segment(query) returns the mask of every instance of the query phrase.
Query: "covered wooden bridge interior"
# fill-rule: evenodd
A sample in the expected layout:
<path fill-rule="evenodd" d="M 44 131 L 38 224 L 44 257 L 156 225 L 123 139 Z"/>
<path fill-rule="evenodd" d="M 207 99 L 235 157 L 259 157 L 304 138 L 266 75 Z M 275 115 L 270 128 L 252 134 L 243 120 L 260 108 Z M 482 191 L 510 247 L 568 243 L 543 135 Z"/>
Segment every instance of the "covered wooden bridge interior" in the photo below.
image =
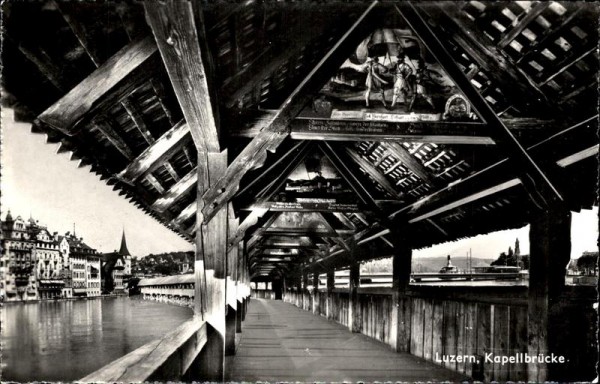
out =
<path fill-rule="evenodd" d="M 4 2 L 3 105 L 14 108 L 17 120 L 32 122 L 32 132 L 42 134 L 96 174 L 122 196 L 196 246 L 195 275 L 195 318 L 172 334 L 121 359 L 92 377 L 104 381 L 143 381 L 147 379 L 223 380 L 226 353 L 233 353 L 250 293 L 250 282 L 271 282 L 277 296 L 390 345 L 392 349 L 432 360 L 435 353 L 513 355 L 519 352 L 565 355 L 569 361 L 563 364 L 452 364 L 448 368 L 483 380 L 592 380 L 596 375 L 595 294 L 564 285 L 565 268 L 569 260 L 571 212 L 597 206 L 598 139 L 597 135 L 598 7 L 584 2 L 334 2 L 264 3 L 255 1 L 211 3 L 169 0 L 153 2 Z M 411 287 L 411 250 L 530 224 L 530 275 L 528 287 L 469 289 Z M 358 287 L 360 262 L 393 256 L 393 289 L 369 292 Z M 350 289 L 334 289 L 334 270 L 350 269 Z M 327 286 L 319 288 L 319 274 L 327 274 Z"/>

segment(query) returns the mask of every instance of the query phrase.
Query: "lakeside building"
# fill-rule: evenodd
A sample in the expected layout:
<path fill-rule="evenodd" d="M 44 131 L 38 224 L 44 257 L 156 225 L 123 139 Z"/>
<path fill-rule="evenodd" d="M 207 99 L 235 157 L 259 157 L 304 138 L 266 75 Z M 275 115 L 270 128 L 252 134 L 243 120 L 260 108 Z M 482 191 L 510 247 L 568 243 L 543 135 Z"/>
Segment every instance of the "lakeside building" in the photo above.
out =
<path fill-rule="evenodd" d="M 32 218 L 26 221 L 20 216 L 14 218 L 9 211 L 1 225 L 2 230 L 1 243 L 2 251 L 0 257 L 0 297 L 5 301 L 25 301 L 61 298 L 100 296 L 101 292 L 100 277 L 100 255 L 97 250 L 84 243 L 83 238 L 69 232 L 62 236 L 57 232 L 51 233 L 48 228 Z"/>
<path fill-rule="evenodd" d="M 129 280 L 132 273 L 132 257 L 127 247 L 125 232 L 123 229 L 120 250 L 109 253 L 102 254 L 101 270 L 102 274 L 102 293 L 122 293 L 126 292 Z"/>
<path fill-rule="evenodd" d="M 2 284 L 0 294 L 4 300 L 12 301 L 15 300 L 21 300 L 25 301 L 38 299 L 38 293 L 36 285 L 36 274 L 34 273 L 35 249 L 35 242 L 32 235 L 33 229 L 30 225 L 19 216 L 14 220 L 9 210 L 6 217 L 6 220 L 1 223 L 2 233 L 2 252 L 0 260 L 1 284 Z"/>
<path fill-rule="evenodd" d="M 84 242 L 82 237 L 78 238 L 75 234 L 66 233 L 66 237 L 70 248 L 70 257 L 73 275 L 73 294 L 75 297 L 80 296 L 98 296 L 101 294 L 100 273 L 100 262 L 101 254 L 98 253 L 97 250 L 92 248 Z"/>

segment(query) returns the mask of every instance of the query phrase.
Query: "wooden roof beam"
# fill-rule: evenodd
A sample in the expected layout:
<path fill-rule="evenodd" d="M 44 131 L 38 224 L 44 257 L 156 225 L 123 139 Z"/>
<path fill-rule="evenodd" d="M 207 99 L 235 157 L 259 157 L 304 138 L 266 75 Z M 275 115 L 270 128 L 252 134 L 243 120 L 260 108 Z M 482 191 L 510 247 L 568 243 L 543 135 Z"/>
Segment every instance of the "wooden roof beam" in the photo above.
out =
<path fill-rule="evenodd" d="M 293 120 L 290 126 L 290 137 L 295 140 L 344 141 L 405 142 L 421 142 L 452 145 L 456 144 L 475 145 L 494 145 L 495 143 L 489 136 L 486 124 L 478 121 L 464 122 L 433 121 L 429 122 L 398 122 L 350 120 L 326 118 L 314 118 L 299 116 Z M 502 120 L 507 127 L 517 135 L 532 135 L 556 127 L 557 121 L 531 118 L 510 118 Z M 238 130 L 229 132 L 231 137 L 244 137 L 253 138 L 276 112 L 272 110 L 262 111 L 262 115 L 250 120 L 249 125 Z"/>
<path fill-rule="evenodd" d="M 375 166 L 355 152 L 355 151 L 349 148 L 345 148 L 346 152 L 354 162 L 368 174 L 372 178 L 386 191 L 394 198 L 399 199 L 401 196 L 396 190 L 392 184 L 386 178 Z"/>
<path fill-rule="evenodd" d="M 452 37 L 469 55 L 484 72 L 497 84 L 511 84 L 501 89 L 503 93 L 510 99 L 517 101 L 520 106 L 535 105 L 540 106 L 550 103 L 545 96 L 530 77 L 518 69 L 513 68 L 495 46 L 484 39 L 483 34 L 478 31 L 473 22 L 463 15 L 454 4 L 447 3 L 440 6 L 427 8 L 427 12 L 435 14 L 435 18 L 442 16 L 439 11 L 447 15 L 445 26 L 450 28 L 449 33 Z"/>
<path fill-rule="evenodd" d="M 221 94 L 226 96 L 226 108 L 233 108 L 238 100 L 255 89 L 282 66 L 300 55 L 307 45 L 316 38 L 323 39 L 326 22 L 319 28 L 312 27 L 308 29 L 302 22 L 291 25 L 284 23 L 286 30 L 285 35 L 298 40 L 283 43 L 276 37 L 274 43 L 266 45 L 260 54 L 243 68 L 239 66 L 238 28 L 234 28 L 235 32 L 232 41 L 232 46 L 234 47 L 237 73 L 225 80 L 220 90 Z M 284 14 L 296 5 L 288 3 L 286 8 L 280 9 Z M 265 40 L 260 35 L 257 39 L 260 44 Z M 269 4 L 262 7 L 275 7 L 275 4 Z M 301 5 L 307 9 L 311 6 L 308 4 Z M 258 32 L 264 34 L 264 30 Z"/>
<path fill-rule="evenodd" d="M 343 234 L 346 234 L 347 230 L 340 230 L 339 233 L 335 231 L 313 229 L 309 228 L 260 228 L 253 234 L 259 236 L 289 236 L 294 237 L 301 236 L 330 237 L 338 237 Z"/>
<path fill-rule="evenodd" d="M 285 161 L 298 150 L 303 143 L 299 142 L 282 155 L 267 168 L 257 176 L 252 178 L 252 180 L 237 192 L 235 196 L 241 196 L 261 179 L 263 178 L 279 165 Z"/>
<path fill-rule="evenodd" d="M 342 37 L 313 69 L 284 102 L 278 112 L 269 123 L 244 149 L 231 164 L 222 178 L 202 196 L 203 203 L 202 214 L 204 223 L 209 222 L 216 212 L 234 196 L 238 189 L 241 178 L 250 170 L 262 166 L 265 160 L 267 151 L 274 151 L 288 134 L 288 125 L 301 111 L 310 100 L 313 94 L 319 91 L 332 75 L 366 35 L 372 27 L 370 18 L 373 14 L 372 10 L 378 2 L 373 2 Z"/>
<path fill-rule="evenodd" d="M 76 8 L 72 4 L 66 3 L 57 4 L 62 15 L 96 67 L 100 66 L 104 60 L 99 50 L 95 44 L 90 41 L 90 34 L 86 26 L 78 20 Z M 155 141 L 142 116 L 136 105 L 132 102 L 129 97 L 124 97 L 120 102 L 129 117 L 145 141 L 151 146 Z M 176 182 L 180 179 L 171 164 L 167 161 L 163 165 Z M 153 177 L 147 177 L 147 179 L 158 192 L 162 193 L 164 189 L 157 179 Z M 112 142 L 115 141 L 116 132 L 105 132 L 113 136 L 107 138 Z"/>
<path fill-rule="evenodd" d="M 321 150 L 341 176 L 345 179 L 363 203 L 368 207 L 378 209 L 372 194 L 356 177 L 356 176 L 348 166 L 346 162 L 340 157 L 340 153 L 333 148 L 326 141 L 318 144 Z"/>
<path fill-rule="evenodd" d="M 150 145 L 155 141 L 147 126 L 137 108 L 127 97 L 121 103 L 126 112 L 145 141 Z"/>
<path fill-rule="evenodd" d="M 94 119 L 91 124 L 100 131 L 107 139 L 126 159 L 131 161 L 135 157 L 129 146 L 121 136 L 116 131 L 114 126 L 114 122 L 109 118 L 104 116 Z"/>
<path fill-rule="evenodd" d="M 63 75 L 63 69 L 57 66 L 50 57 L 47 52 L 38 45 L 19 39 L 14 39 L 7 33 L 11 32 L 5 28 L 4 43 L 14 45 L 31 63 L 35 65 L 38 69 L 50 82 L 54 87 L 60 91 L 71 88 L 73 79 Z"/>
<path fill-rule="evenodd" d="M 122 171 L 116 177 L 128 183 L 132 183 L 146 174 L 155 170 L 165 161 L 169 159 L 172 155 L 180 146 L 188 141 L 190 137 L 188 125 L 182 121 L 165 133 L 135 159 Z"/>
<path fill-rule="evenodd" d="M 147 174 L 145 178 L 159 194 L 163 194 L 164 193 L 164 189 L 157 179 L 156 178 L 156 177 L 151 174 Z"/>
<path fill-rule="evenodd" d="M 190 191 L 196 186 L 197 178 L 197 169 L 193 168 L 190 172 L 183 177 L 173 185 L 169 189 L 166 193 L 155 201 L 152 205 L 152 209 L 153 209 L 159 212 L 164 212 L 173 204 L 184 195 Z"/>
<path fill-rule="evenodd" d="M 415 33 L 429 50 L 456 85 L 480 116 L 488 124 L 491 137 L 508 153 L 510 159 L 520 172 L 520 176 L 533 201 L 542 206 L 564 202 L 561 194 L 506 127 L 486 101 L 478 92 L 455 62 L 442 43 L 433 32 L 412 3 L 404 3 L 395 7 Z"/>
<path fill-rule="evenodd" d="M 108 97 L 109 93 L 118 87 L 116 86 L 130 75 L 143 64 L 156 52 L 157 48 L 153 40 L 149 37 L 142 40 L 131 43 L 120 50 L 99 67 L 91 74 L 59 100 L 39 115 L 38 119 L 42 122 L 68 136 L 74 136 L 78 122 L 102 100 Z"/>
<path fill-rule="evenodd" d="M 254 226 L 258 224 L 259 219 L 263 217 L 269 210 L 263 209 L 254 209 L 239 225 L 235 235 L 234 235 L 232 240 L 228 242 L 228 249 L 236 245 L 240 241 L 244 239 L 247 230 Z"/>
<path fill-rule="evenodd" d="M 507 29 L 497 44 L 498 48 L 503 49 L 509 44 L 533 21 L 539 16 L 550 6 L 550 2 L 543 1 L 536 4 L 522 17 L 515 19 L 512 24 L 512 28 Z"/>
<path fill-rule="evenodd" d="M 525 49 L 529 48 L 524 55 L 517 60 L 517 63 L 528 62 L 531 58 L 531 56 L 535 55 L 542 51 L 546 45 L 556 40 L 566 27 L 572 23 L 578 17 L 582 14 L 594 14 L 590 12 L 590 8 L 596 6 L 592 3 L 580 2 L 564 2 L 560 4 L 568 10 L 560 17 L 558 22 L 554 24 L 542 34 L 541 38 L 529 43 L 530 45 L 524 47 Z"/>
<path fill-rule="evenodd" d="M 210 96 L 207 79 L 207 74 L 201 52 L 201 46 L 197 28 L 204 28 L 203 24 L 196 26 L 195 15 L 191 2 L 169 0 L 162 2 L 145 2 L 144 6 L 148 23 L 151 28 L 171 82 L 185 118 L 190 128 L 194 142 L 200 152 L 220 152 L 218 130 L 213 110 L 214 106 Z"/>
<path fill-rule="evenodd" d="M 411 155 L 403 146 L 398 143 L 387 143 L 385 142 L 380 144 L 390 151 L 392 155 L 396 157 L 402 162 L 403 166 L 409 170 L 414 174 L 424 181 L 430 184 L 434 182 L 433 178 L 430 173 L 424 165 L 420 163 L 420 161 Z"/>
<path fill-rule="evenodd" d="M 334 212 L 333 215 L 336 218 L 343 224 L 348 228 L 351 229 L 356 230 L 356 226 L 355 225 L 344 213 L 340 212 Z"/>
<path fill-rule="evenodd" d="M 342 237 L 341 234 L 341 230 L 337 229 L 335 223 L 336 218 L 334 217 L 332 213 L 316 213 L 321 217 L 325 224 L 326 228 L 330 231 L 337 233 L 339 236 L 332 239 L 334 243 L 349 251 L 351 250 L 350 247 Z M 354 229 L 350 230 L 354 232 Z"/>
<path fill-rule="evenodd" d="M 138 108 L 129 98 L 126 98 L 121 101 L 121 104 L 125 110 L 139 132 L 146 142 L 151 146 L 155 141 L 155 140 L 147 126 Z M 176 182 L 180 179 L 178 175 L 169 161 L 166 161 L 163 165 L 167 171 Z"/>
<path fill-rule="evenodd" d="M 358 241 L 357 240 L 357 245 L 361 245 L 378 238 L 380 238 L 390 233 L 391 233 L 390 229 L 384 229 L 376 233 L 365 238 L 363 238 Z"/>
<path fill-rule="evenodd" d="M 257 194 L 259 198 L 256 202 L 260 204 L 272 198 L 280 190 L 287 180 L 287 178 L 294 170 L 297 166 L 303 162 L 313 145 L 309 143 L 305 143 L 294 155 L 281 171 L 279 175 L 276 175 L 270 183 Z"/>
<path fill-rule="evenodd" d="M 521 180 L 512 176 L 515 171 L 510 165 L 509 158 L 504 159 L 457 182 L 443 188 L 392 213 L 390 219 L 401 215 L 407 220 L 412 223 L 427 219 L 442 213 L 476 201 L 480 199 L 522 184 Z M 529 152 L 534 151 L 537 157 L 544 157 L 543 147 L 548 143 L 553 141 L 560 142 L 565 139 L 564 135 L 578 128 L 587 129 L 588 136 L 597 143 L 594 126 L 598 116 L 596 115 L 572 126 L 548 138 L 528 147 Z M 561 167 L 569 165 L 593 156 L 597 155 L 597 144 L 560 159 L 547 159 L 547 161 Z"/>

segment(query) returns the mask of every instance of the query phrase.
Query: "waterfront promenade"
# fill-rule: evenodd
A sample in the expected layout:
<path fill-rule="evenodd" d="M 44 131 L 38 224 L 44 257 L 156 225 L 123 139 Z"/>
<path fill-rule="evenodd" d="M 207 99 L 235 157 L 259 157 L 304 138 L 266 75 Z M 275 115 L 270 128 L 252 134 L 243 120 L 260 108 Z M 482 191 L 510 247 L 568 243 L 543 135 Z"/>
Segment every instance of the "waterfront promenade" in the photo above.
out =
<path fill-rule="evenodd" d="M 244 324 L 242 336 L 235 356 L 229 357 L 227 363 L 226 380 L 236 382 L 248 381 L 329 382 L 348 382 L 401 381 L 405 382 L 446 381 L 458 382 L 468 379 L 463 375 L 446 369 L 409 354 L 393 352 L 389 347 L 364 335 L 349 332 L 347 328 L 323 317 L 314 315 L 290 304 L 276 300 L 252 299 Z"/>

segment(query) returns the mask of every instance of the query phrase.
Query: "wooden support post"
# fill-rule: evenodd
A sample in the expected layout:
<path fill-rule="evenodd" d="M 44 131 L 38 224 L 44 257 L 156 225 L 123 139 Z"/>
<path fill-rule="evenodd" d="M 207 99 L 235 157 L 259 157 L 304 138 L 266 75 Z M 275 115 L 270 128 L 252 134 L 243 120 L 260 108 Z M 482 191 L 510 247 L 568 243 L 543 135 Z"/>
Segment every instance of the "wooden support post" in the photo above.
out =
<path fill-rule="evenodd" d="M 237 308 L 236 327 L 236 333 L 241 333 L 242 331 L 243 310 L 244 298 L 244 280 L 243 276 L 244 270 L 244 248 L 242 242 L 238 242 L 237 245 L 238 252 L 237 263 L 237 279 L 236 304 Z"/>
<path fill-rule="evenodd" d="M 327 307 L 326 311 L 327 319 L 333 319 L 333 290 L 335 287 L 335 270 L 332 270 L 327 272 L 327 298 L 326 302 Z"/>
<path fill-rule="evenodd" d="M 313 271 L 313 280 L 312 301 L 312 310 L 313 314 L 318 315 L 319 313 L 319 290 L 318 292 L 319 286 L 319 274 L 317 271 Z"/>
<path fill-rule="evenodd" d="M 207 344 L 199 355 L 197 364 L 194 368 L 197 373 L 193 376 L 208 381 L 223 381 L 224 377 L 226 316 L 226 265 L 227 233 L 227 208 L 220 210 L 211 221 L 198 227 L 196 238 L 196 261 L 195 265 L 196 277 L 196 315 L 201 314 L 207 324 Z M 227 153 L 200 153 L 198 155 L 198 195 L 201 196 L 204 191 L 221 176 L 227 167 Z"/>
<path fill-rule="evenodd" d="M 245 285 L 246 293 L 244 313 L 244 321 L 250 305 L 251 295 L 251 289 L 250 285 L 251 283 L 249 267 L 248 252 L 248 246 L 246 241 L 244 239 L 244 267 Z"/>
<path fill-rule="evenodd" d="M 302 307 L 302 301 L 301 297 L 302 291 L 302 284 L 301 279 L 299 279 L 296 285 L 296 301 L 295 305 L 300 308 Z"/>
<path fill-rule="evenodd" d="M 564 356 L 566 344 L 577 343 L 569 336 L 570 330 L 563 324 L 568 324 L 560 314 L 562 303 L 558 296 L 564 291 L 566 267 L 570 259 L 571 247 L 570 235 L 571 231 L 571 215 L 569 211 L 559 208 L 554 208 L 535 215 L 530 224 L 530 256 L 529 279 L 528 326 L 528 356 L 548 355 L 552 353 L 559 356 Z M 528 382 L 543 382 L 549 380 L 566 380 L 559 375 L 564 369 L 561 364 L 528 363 Z"/>
<path fill-rule="evenodd" d="M 409 352 L 410 338 L 411 315 L 410 310 L 411 304 L 406 294 L 410 281 L 412 255 L 412 251 L 409 240 L 410 236 L 405 232 L 403 233 L 395 229 L 394 231 L 393 242 L 394 247 L 392 273 L 393 271 L 393 289 L 392 300 L 393 304 L 391 320 L 391 348 L 397 352 Z"/>
<path fill-rule="evenodd" d="M 360 284 L 360 263 L 355 262 L 350 266 L 349 287 L 349 302 L 348 323 L 348 327 L 351 332 L 355 332 L 359 333 L 361 330 L 361 321 L 360 306 L 358 300 L 358 288 Z"/>
<path fill-rule="evenodd" d="M 238 249 L 237 244 L 232 247 L 228 247 L 227 253 L 226 294 L 226 330 L 225 339 L 226 347 L 225 351 L 226 355 L 235 355 L 235 336 L 237 324 L 237 281 Z M 238 220 L 236 219 L 232 203 L 229 203 L 227 207 L 228 211 L 228 226 L 227 230 L 228 236 L 228 241 L 237 234 Z"/>
<path fill-rule="evenodd" d="M 202 52 L 203 45 L 204 25 L 202 19 L 202 12 L 194 12 L 192 3 L 187 2 L 170 1 L 145 3 L 146 19 L 151 28 L 176 96 L 196 145 L 199 149 L 209 152 L 217 152 L 220 148 L 218 134 L 213 107 L 215 103 L 210 96 L 208 81 L 210 74 L 205 68 Z M 224 174 L 219 174 L 220 179 Z"/>
<path fill-rule="evenodd" d="M 310 308 L 310 303 L 308 302 L 306 292 L 307 294 L 308 280 L 308 272 L 303 270 L 302 275 L 302 309 L 307 310 L 307 308 Z"/>

